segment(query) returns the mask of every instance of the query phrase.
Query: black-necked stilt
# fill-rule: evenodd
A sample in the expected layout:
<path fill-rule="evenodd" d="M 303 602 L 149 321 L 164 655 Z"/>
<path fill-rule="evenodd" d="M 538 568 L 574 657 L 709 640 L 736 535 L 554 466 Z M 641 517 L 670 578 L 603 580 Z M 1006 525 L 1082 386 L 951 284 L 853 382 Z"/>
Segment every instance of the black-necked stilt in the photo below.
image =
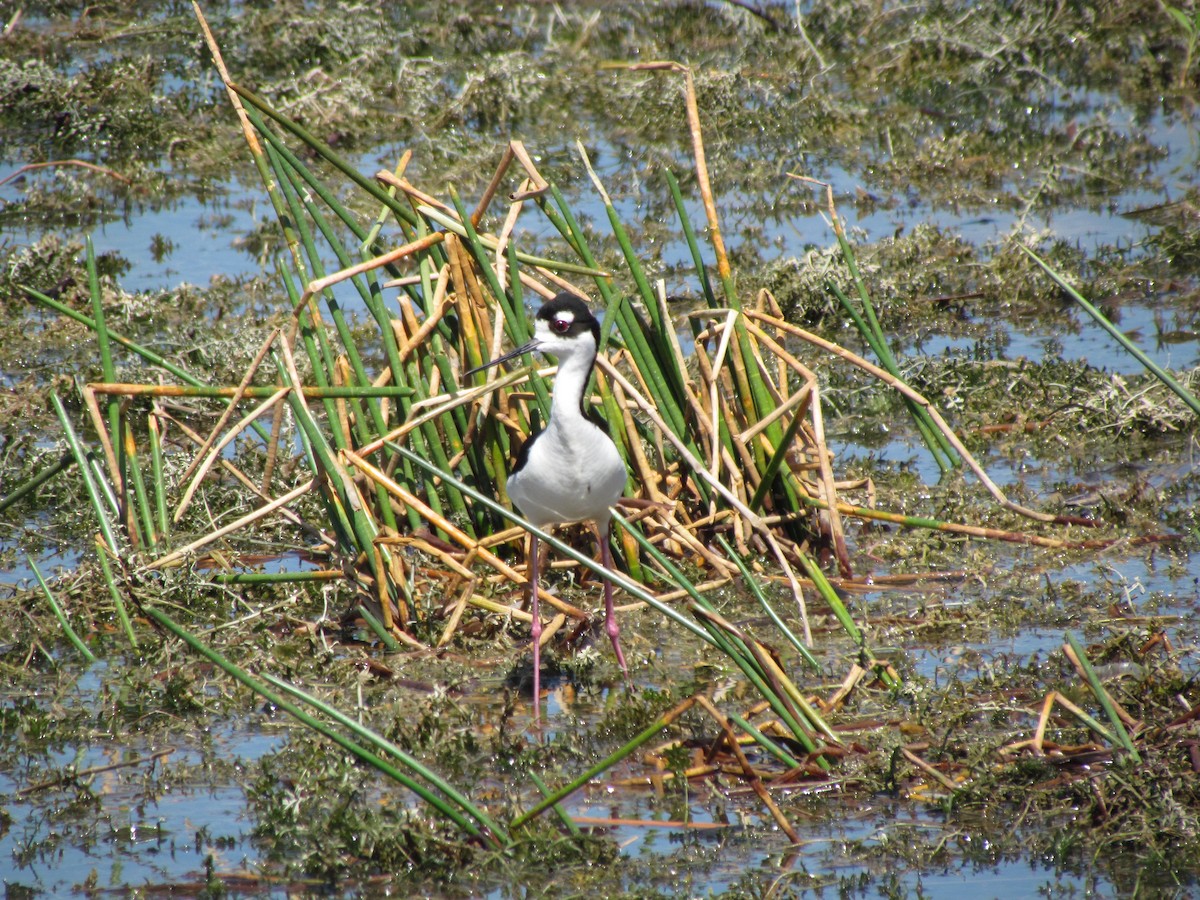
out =
<path fill-rule="evenodd" d="M 558 372 L 552 395 L 550 419 L 543 429 L 531 435 L 520 449 L 514 469 L 507 482 L 507 492 L 525 518 L 537 528 L 591 520 L 595 525 L 603 566 L 613 567 L 610 543 L 611 506 L 620 498 L 626 482 L 626 469 L 621 456 L 602 424 L 590 417 L 584 407 L 584 394 L 598 351 L 600 325 L 583 301 L 564 291 L 546 303 L 537 311 L 534 339 L 472 372 L 536 350 L 558 358 Z M 538 537 L 532 533 L 527 572 L 531 591 L 535 720 L 540 717 L 540 640 L 542 632 L 538 601 Z M 619 642 L 611 581 L 604 579 L 606 628 L 626 681 L 629 674 Z"/>

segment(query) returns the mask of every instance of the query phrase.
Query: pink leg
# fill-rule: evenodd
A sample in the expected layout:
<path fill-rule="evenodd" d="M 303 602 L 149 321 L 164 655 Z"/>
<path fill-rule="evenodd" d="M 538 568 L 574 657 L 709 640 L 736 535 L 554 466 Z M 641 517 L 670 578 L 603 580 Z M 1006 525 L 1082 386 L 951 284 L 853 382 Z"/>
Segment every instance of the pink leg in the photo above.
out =
<path fill-rule="evenodd" d="M 535 725 L 540 725 L 540 641 L 543 629 L 539 613 L 538 580 L 538 563 L 539 543 L 537 535 L 530 534 L 530 552 L 527 564 L 527 574 L 531 591 L 530 609 L 532 616 L 531 633 L 533 644 L 533 677 L 534 721 Z"/>
<path fill-rule="evenodd" d="M 604 577 L 604 584 L 606 615 L 606 630 L 611 640 L 616 657 L 626 681 L 627 688 L 632 690 L 632 684 L 624 656 L 619 643 L 619 627 L 616 619 L 613 596 L 613 587 L 610 579 Z M 605 568 L 613 569 L 613 561 L 610 544 L 610 530 L 607 524 L 598 525 L 596 530 L 601 552 L 601 561 Z"/>

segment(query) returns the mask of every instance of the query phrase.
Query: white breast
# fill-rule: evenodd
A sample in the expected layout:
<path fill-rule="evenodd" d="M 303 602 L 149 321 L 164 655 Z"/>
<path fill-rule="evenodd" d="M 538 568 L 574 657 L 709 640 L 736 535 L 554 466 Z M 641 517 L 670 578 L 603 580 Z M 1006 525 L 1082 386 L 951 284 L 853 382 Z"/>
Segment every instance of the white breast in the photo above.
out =
<path fill-rule="evenodd" d="M 524 517 L 536 526 L 592 520 L 606 524 L 609 517 L 608 510 L 622 494 L 626 480 L 625 466 L 614 444 L 604 431 L 585 419 L 586 427 L 581 428 L 578 421 L 569 430 L 569 436 L 552 422 L 535 438 L 522 468 L 508 479 L 507 492 Z"/>

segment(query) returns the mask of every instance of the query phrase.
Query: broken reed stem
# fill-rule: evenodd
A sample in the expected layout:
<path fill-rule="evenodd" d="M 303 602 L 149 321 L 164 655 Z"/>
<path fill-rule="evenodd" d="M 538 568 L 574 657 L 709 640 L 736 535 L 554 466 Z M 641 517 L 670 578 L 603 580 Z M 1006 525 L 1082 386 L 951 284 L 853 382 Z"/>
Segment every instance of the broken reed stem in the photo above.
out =
<path fill-rule="evenodd" d="M 194 476 L 188 485 L 173 518 L 173 522 L 177 524 L 184 514 L 201 482 L 223 450 L 243 431 L 268 410 L 280 403 L 291 390 L 287 387 L 281 387 L 272 395 L 249 412 L 215 444 L 210 444 L 219 432 L 214 426 L 202 450 L 208 451 L 202 457 L 198 454 L 193 464 L 199 463 Z M 226 413 L 232 412 L 235 406 L 232 402 L 226 409 Z"/>
<path fill-rule="evenodd" d="M 181 483 L 189 480 L 226 424 L 233 415 L 236 403 L 240 400 L 279 334 L 278 329 L 272 329 L 248 367 L 241 381 L 235 389 L 230 402 L 223 411 L 220 417 L 211 430 L 208 438 L 197 450 L 191 462 L 179 479 Z M 189 500 L 191 491 L 189 491 L 176 514 L 175 519 L 176 523 Z"/>
<path fill-rule="evenodd" d="M 316 484 L 316 479 L 309 479 L 307 482 L 260 508 L 215 531 L 148 564 L 144 568 L 147 572 L 163 568 L 176 564 L 185 557 L 225 536 L 241 529 L 268 516 L 307 493 Z"/>
<path fill-rule="evenodd" d="M 862 369 L 900 393 L 924 409 L 988 491 L 1003 507 L 1022 516 L 1043 522 L 1055 524 L 1083 524 L 1074 520 L 1066 522 L 1060 517 L 1030 509 L 1008 499 L 1002 490 L 991 479 L 981 465 L 969 452 L 931 402 L 904 382 L 886 371 L 836 344 L 781 319 L 754 311 L 746 311 L 749 318 L 769 323 L 774 327 L 814 345 Z"/>
<path fill-rule="evenodd" d="M 198 385 L 165 385 L 94 382 L 84 386 L 85 390 L 98 394 L 110 394 L 151 397 L 231 398 L 239 393 L 238 387 L 218 387 Z M 307 399 L 337 399 L 407 397 L 413 394 L 412 388 L 391 386 L 323 386 L 302 385 L 298 387 L 287 387 L 289 391 L 296 391 Z M 239 392 L 242 397 L 256 399 L 269 398 L 280 389 L 278 385 L 266 386 L 249 386 Z"/>
<path fill-rule="evenodd" d="M 800 613 L 807 643 L 812 644 L 811 629 L 808 619 L 806 605 L 798 579 L 781 545 L 769 527 L 725 485 L 711 475 L 685 444 L 667 425 L 653 405 L 603 356 L 597 356 L 596 364 L 607 376 L 620 385 L 625 392 L 652 421 L 659 430 L 672 444 L 688 466 L 698 475 L 704 478 L 755 530 L 769 546 L 787 579 Z"/>
<path fill-rule="evenodd" d="M 481 560 L 515 583 L 527 584 L 528 580 L 493 554 L 481 547 L 477 541 L 438 514 L 425 503 L 352 450 L 344 449 L 339 453 L 366 476 L 406 505 L 415 509 L 421 517 L 446 533 L 453 540 L 465 549 L 476 552 Z M 539 598 L 572 618 L 582 621 L 587 619 L 587 615 L 539 586 Z M 387 542 L 388 538 L 380 538 L 381 542 Z"/>

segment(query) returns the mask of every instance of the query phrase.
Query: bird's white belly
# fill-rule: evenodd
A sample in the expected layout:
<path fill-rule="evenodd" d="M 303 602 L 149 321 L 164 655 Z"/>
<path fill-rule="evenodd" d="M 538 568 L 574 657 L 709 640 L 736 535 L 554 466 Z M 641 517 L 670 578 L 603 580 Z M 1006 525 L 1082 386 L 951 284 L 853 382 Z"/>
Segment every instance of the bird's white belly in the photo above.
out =
<path fill-rule="evenodd" d="M 537 526 L 608 518 L 608 510 L 622 494 L 626 480 L 625 466 L 614 444 L 602 431 L 588 421 L 587 426 L 592 432 L 580 431 L 576 440 L 565 440 L 561 430 L 551 426 L 536 439 L 522 468 L 508 479 L 506 490 L 525 518 Z"/>

